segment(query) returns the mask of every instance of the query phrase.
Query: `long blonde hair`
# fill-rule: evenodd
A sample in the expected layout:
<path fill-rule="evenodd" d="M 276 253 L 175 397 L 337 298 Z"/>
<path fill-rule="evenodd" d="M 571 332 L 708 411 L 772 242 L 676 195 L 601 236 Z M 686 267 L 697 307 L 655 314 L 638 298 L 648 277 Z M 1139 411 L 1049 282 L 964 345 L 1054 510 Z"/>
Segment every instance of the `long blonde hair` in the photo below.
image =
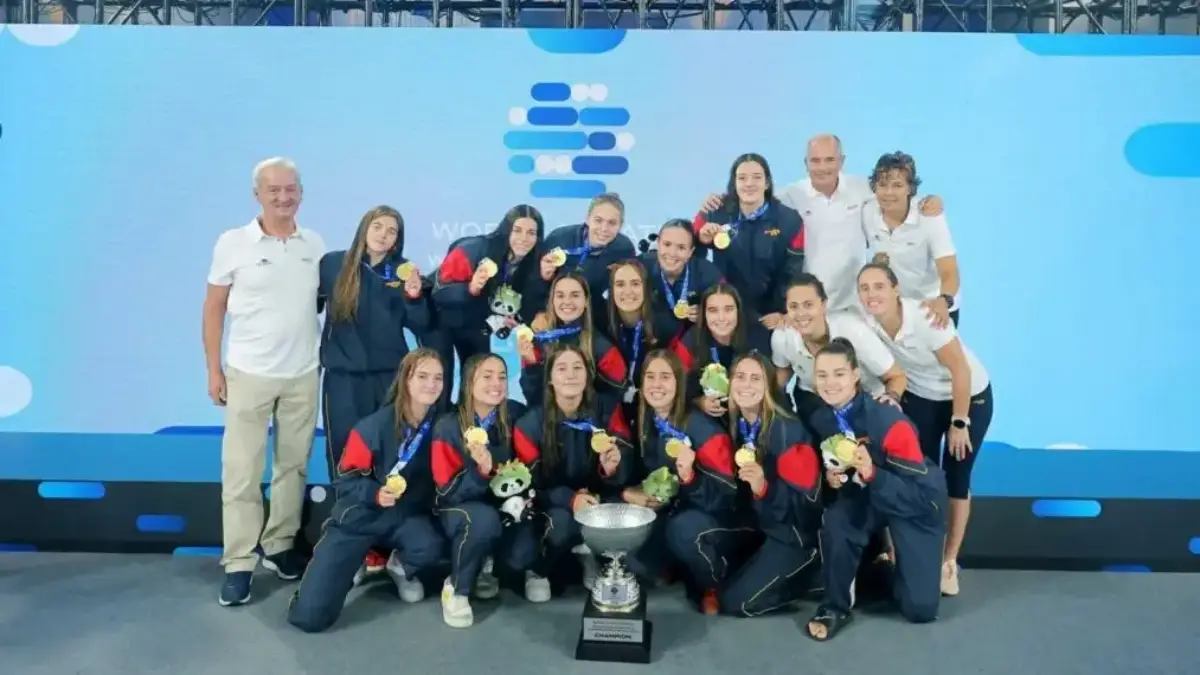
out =
<path fill-rule="evenodd" d="M 408 353 L 401 362 L 395 379 L 389 389 L 387 397 L 393 404 L 395 423 L 395 430 L 397 437 L 403 437 L 405 421 L 414 426 L 423 420 L 417 419 L 409 419 L 408 400 L 409 400 L 408 383 L 414 375 L 418 366 L 425 360 L 432 360 L 443 366 L 437 351 L 427 347 L 421 347 Z"/>
<path fill-rule="evenodd" d="M 546 314 L 549 328 L 554 329 L 562 326 L 554 308 L 554 292 L 558 285 L 565 280 L 573 280 L 581 286 L 584 298 L 584 310 L 580 320 L 582 327 L 579 337 L 579 345 L 585 357 L 585 361 L 591 370 L 595 369 L 593 346 L 594 324 L 592 313 L 591 292 L 586 279 L 579 273 L 572 271 L 555 279 L 549 289 L 549 298 L 547 302 Z"/>
<path fill-rule="evenodd" d="M 499 363 L 507 377 L 507 365 L 501 357 L 491 352 L 471 356 L 463 367 L 463 372 L 459 394 L 460 399 L 457 412 L 462 433 L 475 426 L 475 405 L 473 387 L 478 369 L 486 362 L 494 359 Z M 499 429 L 501 445 L 508 443 L 511 437 L 510 431 L 511 427 L 506 400 L 499 403 L 496 421 Z"/>
<path fill-rule="evenodd" d="M 645 456 L 648 436 L 647 417 L 649 413 L 651 426 L 654 412 L 644 398 L 645 377 L 651 363 L 661 360 L 668 364 L 676 380 L 676 393 L 667 421 L 677 429 L 684 432 L 688 411 L 686 373 L 678 356 L 666 349 L 656 349 L 647 355 L 642 372 L 642 380 L 639 384 L 638 433 L 643 456 Z"/>
<path fill-rule="evenodd" d="M 776 396 L 776 372 L 772 362 L 756 350 L 738 356 L 733 360 L 729 373 L 731 383 L 739 365 L 743 362 L 750 361 L 757 363 L 763 372 L 765 385 L 764 396 L 759 414 L 762 423 L 757 438 L 755 446 L 757 461 L 761 464 L 769 437 L 771 425 L 777 417 L 787 419 L 792 417 Z M 732 394 L 728 400 L 728 411 L 731 434 L 736 436 L 738 427 L 737 422 L 740 416 L 740 412 Z"/>
<path fill-rule="evenodd" d="M 330 314 L 334 322 L 348 322 L 356 319 L 361 281 L 362 266 L 361 261 L 366 252 L 366 234 L 371 222 L 382 217 L 390 217 L 396 220 L 398 228 L 397 240 L 389 254 L 402 249 L 404 224 L 403 218 L 397 210 L 384 204 L 367 211 L 361 219 L 352 243 L 345 255 L 333 289 L 330 305 Z"/>

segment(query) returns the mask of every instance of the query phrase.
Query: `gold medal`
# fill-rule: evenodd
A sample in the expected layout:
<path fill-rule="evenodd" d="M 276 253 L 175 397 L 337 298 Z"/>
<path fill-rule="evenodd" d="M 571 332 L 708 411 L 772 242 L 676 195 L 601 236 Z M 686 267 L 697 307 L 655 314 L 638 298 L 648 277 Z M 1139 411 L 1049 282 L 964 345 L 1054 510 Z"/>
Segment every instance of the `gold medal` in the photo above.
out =
<path fill-rule="evenodd" d="M 408 281 L 415 270 L 415 266 L 410 262 L 406 262 L 397 267 L 397 277 L 402 281 Z"/>
<path fill-rule="evenodd" d="M 405 491 L 407 487 L 407 482 L 405 478 L 399 475 L 392 475 L 387 478 L 386 487 L 391 491 L 397 495 L 402 495 Z"/>
<path fill-rule="evenodd" d="M 592 433 L 590 443 L 591 449 L 598 454 L 606 452 L 612 445 L 612 439 L 604 430 L 597 430 Z"/>
<path fill-rule="evenodd" d="M 734 460 L 736 465 L 741 468 L 757 463 L 757 454 L 754 448 L 748 445 L 744 445 L 735 453 Z"/>
<path fill-rule="evenodd" d="M 478 268 L 484 270 L 486 277 L 490 279 L 498 273 L 498 267 L 496 263 L 489 258 L 484 258 L 479 262 Z"/>
<path fill-rule="evenodd" d="M 527 326 L 521 325 L 515 329 L 515 335 L 518 342 L 532 342 L 535 334 L 533 330 Z"/>
<path fill-rule="evenodd" d="M 677 458 L 681 450 L 689 446 L 688 444 L 681 440 L 673 438 L 668 440 L 665 446 L 665 453 L 668 458 L 675 459 Z"/>
<path fill-rule="evenodd" d="M 673 313 L 677 318 L 682 320 L 687 318 L 690 310 L 690 307 L 684 298 L 674 304 Z"/>
<path fill-rule="evenodd" d="M 727 231 L 723 230 L 714 236 L 713 243 L 716 248 L 722 250 L 726 249 L 731 244 L 731 238 Z"/>
<path fill-rule="evenodd" d="M 568 259 L 567 253 L 561 248 L 553 248 L 549 254 L 555 267 L 561 267 L 565 265 Z"/>
<path fill-rule="evenodd" d="M 843 464 L 852 464 L 855 458 L 855 454 L 858 446 L 856 442 L 843 437 L 834 445 L 834 456 Z"/>
<path fill-rule="evenodd" d="M 488 435 L 486 430 L 480 427 L 472 427 L 465 432 L 464 437 L 465 440 L 468 445 L 487 445 L 488 441 Z"/>

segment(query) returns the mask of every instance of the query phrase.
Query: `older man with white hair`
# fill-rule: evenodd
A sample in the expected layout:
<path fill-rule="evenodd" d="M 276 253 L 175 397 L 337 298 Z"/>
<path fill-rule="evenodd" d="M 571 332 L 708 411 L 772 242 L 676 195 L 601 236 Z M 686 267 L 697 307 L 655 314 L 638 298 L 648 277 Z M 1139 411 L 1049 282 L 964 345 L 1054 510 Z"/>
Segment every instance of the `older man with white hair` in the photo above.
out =
<path fill-rule="evenodd" d="M 222 446 L 222 512 L 225 578 L 218 601 L 224 606 L 242 605 L 250 600 L 252 575 L 257 566 L 260 541 L 264 566 L 286 581 L 300 578 L 305 563 L 294 549 L 294 540 L 301 523 L 301 513 L 318 407 L 318 266 L 326 246 L 318 233 L 298 226 L 295 217 L 303 196 L 299 173 L 291 160 L 274 157 L 258 164 L 253 171 L 253 191 L 262 211 L 249 224 L 222 233 L 214 249 L 203 312 L 203 340 L 208 372 L 208 393 L 214 404 L 227 409 Z M 274 428 L 270 515 L 264 530 L 261 488 L 269 426 Z M 230 318 L 228 341 L 222 364 L 222 341 L 226 317 Z"/>

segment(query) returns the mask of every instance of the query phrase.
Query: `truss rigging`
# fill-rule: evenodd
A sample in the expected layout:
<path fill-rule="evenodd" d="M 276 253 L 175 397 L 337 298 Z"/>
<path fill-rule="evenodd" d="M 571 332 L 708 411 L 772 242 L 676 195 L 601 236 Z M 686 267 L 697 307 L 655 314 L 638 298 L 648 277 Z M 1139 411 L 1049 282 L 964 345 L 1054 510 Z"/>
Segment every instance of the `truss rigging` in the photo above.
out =
<path fill-rule="evenodd" d="M 226 25 L 504 27 L 631 28 L 642 29 L 912 31 L 946 32 L 1183 34 L 1200 35 L 1200 0 L 566 0 L 0 0 L 3 19 L 10 23 L 142 24 L 211 26 Z"/>

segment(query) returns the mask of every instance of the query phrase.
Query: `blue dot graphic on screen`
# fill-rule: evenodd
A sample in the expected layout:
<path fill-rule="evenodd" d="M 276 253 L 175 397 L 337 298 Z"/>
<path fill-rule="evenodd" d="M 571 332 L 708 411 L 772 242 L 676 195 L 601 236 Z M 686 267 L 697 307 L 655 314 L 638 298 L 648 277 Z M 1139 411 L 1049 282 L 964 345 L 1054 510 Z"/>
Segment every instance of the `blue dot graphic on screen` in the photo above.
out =
<path fill-rule="evenodd" d="M 636 140 L 627 128 L 632 118 L 630 110 L 609 103 L 609 87 L 604 84 L 549 81 L 533 83 L 529 90 L 530 105 L 511 108 L 508 112 L 509 128 L 503 136 L 504 147 L 512 152 L 507 162 L 510 174 L 530 175 L 529 190 L 532 197 L 540 199 L 589 199 L 610 190 L 609 180 L 628 173 L 630 166 L 628 155 Z"/>
<path fill-rule="evenodd" d="M 1033 501 L 1032 510 L 1034 516 L 1040 518 L 1098 518 L 1102 512 L 1101 502 L 1094 500 L 1060 499 L 1041 499 Z"/>

